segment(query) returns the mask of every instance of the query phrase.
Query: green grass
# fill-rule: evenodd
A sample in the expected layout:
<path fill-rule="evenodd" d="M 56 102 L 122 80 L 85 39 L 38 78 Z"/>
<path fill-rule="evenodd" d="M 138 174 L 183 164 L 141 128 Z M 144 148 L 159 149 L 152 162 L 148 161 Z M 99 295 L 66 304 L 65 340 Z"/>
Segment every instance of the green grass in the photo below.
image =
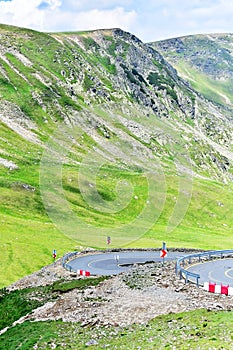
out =
<path fill-rule="evenodd" d="M 62 293 L 70 291 L 74 289 L 84 290 L 85 289 L 91 286 L 96 286 L 100 283 L 109 278 L 108 276 L 100 276 L 102 277 L 92 278 L 88 278 L 63 282 L 64 281 L 60 281 L 53 283 L 52 287 L 51 287 L 53 292 L 62 292 Z"/>
<path fill-rule="evenodd" d="M 75 249 L 77 243 L 73 241 L 68 237 L 60 232 L 58 230 L 52 223 L 38 220 L 18 218 L 12 215 L 0 214 L 1 230 L 0 236 L 1 244 L 0 269 L 0 287 L 6 286 L 20 278 L 37 270 L 53 262 L 52 255 L 53 249 L 56 249 L 58 254 L 58 258 L 63 256 L 67 251 L 71 251 Z"/>
<path fill-rule="evenodd" d="M 145 325 L 133 325 L 125 328 L 117 327 L 87 327 L 83 328 L 80 324 L 76 324 L 64 323 L 60 321 L 42 322 L 32 323 L 28 321 L 10 329 L 0 337 L 0 348 L 5 349 L 14 350 L 20 346 L 20 349 L 27 350 L 31 349 L 36 346 L 40 349 L 49 349 L 54 345 L 58 349 L 87 349 L 87 342 L 94 341 L 93 349 L 103 349 L 107 347 L 113 349 L 125 350 L 132 349 L 179 349 L 185 350 L 192 349 L 214 350 L 217 349 L 232 349 L 232 312 L 211 312 L 204 310 L 191 311 L 193 312 L 166 315 L 157 317 Z"/>
<path fill-rule="evenodd" d="M 88 278 L 69 281 L 65 281 L 61 280 L 57 281 L 50 285 L 24 289 L 10 292 L 5 289 L 0 290 L 0 312 L 1 316 L 0 323 L 0 330 L 6 327 L 9 327 L 16 321 L 38 307 L 45 304 L 46 302 L 55 300 L 61 293 L 65 293 L 70 291 L 74 289 L 78 289 L 82 290 L 91 286 L 97 286 L 101 282 L 109 278 L 109 277 L 104 276 L 97 278 Z"/>
<path fill-rule="evenodd" d="M 183 60 L 179 60 L 179 63 L 175 64 L 177 69 L 181 75 L 183 77 L 190 82 L 191 86 L 198 91 L 209 100 L 216 102 L 224 106 L 229 104 L 229 103 L 233 104 L 232 91 L 232 82 L 228 79 L 224 81 L 216 80 L 199 71 Z"/>
<path fill-rule="evenodd" d="M 38 269 L 52 261 L 52 250 L 57 249 L 59 258 L 67 251 L 74 250 L 77 245 L 104 247 L 106 239 L 105 235 L 97 236 L 95 231 L 105 228 L 112 234 L 112 247 L 120 245 L 132 247 L 160 247 L 162 241 L 166 241 L 169 247 L 184 247 L 208 249 L 225 249 L 233 244 L 231 229 L 231 224 L 233 217 L 232 190 L 231 186 L 212 181 L 194 179 L 192 198 L 186 214 L 174 231 L 168 233 L 167 228 L 169 219 L 172 215 L 178 193 L 178 179 L 172 175 L 166 175 L 166 200 L 160 216 L 156 222 L 151 221 L 151 229 L 144 231 L 148 224 L 147 219 L 142 219 L 139 226 L 135 227 L 130 224 L 142 211 L 148 196 L 148 185 L 145 176 L 141 173 L 126 171 L 109 166 L 103 167 L 97 177 L 97 187 L 102 199 L 106 200 L 111 206 L 111 201 L 119 201 L 119 194 L 116 190 L 116 185 L 119 180 L 131 183 L 133 189 L 133 193 L 127 205 L 117 213 L 103 213 L 98 197 L 93 196 L 92 189 L 88 184 L 84 188 L 88 199 L 84 199 L 77 182 L 78 170 L 75 166 L 64 167 L 63 174 L 63 185 L 65 197 L 69 202 L 73 211 L 82 222 L 89 225 L 89 231 L 82 232 L 82 227 L 76 226 L 76 239 L 64 231 L 62 233 L 50 220 L 43 205 L 38 184 L 39 170 L 36 165 L 26 165 L 19 170 L 7 175 L 7 170 L 5 170 L 7 178 L 3 175 L 0 179 L 1 190 L 0 207 L 1 233 L 1 249 L 0 266 L 1 286 L 4 286 L 33 271 Z M 114 240 L 119 239 L 113 233 L 123 224 L 127 226 L 120 229 L 122 235 L 117 244 Z M 32 191 L 22 188 L 24 183 L 34 186 L 36 190 Z M 127 198 L 128 192 L 120 195 L 120 199 L 124 202 Z M 91 208 L 88 203 L 90 199 L 95 207 Z M 129 225 L 135 229 L 129 230 Z M 137 196 L 137 201 L 133 198 Z"/>
<path fill-rule="evenodd" d="M 90 79 L 89 75 L 85 72 L 85 75 L 83 83 L 84 91 L 88 91 L 90 89 L 94 86 L 94 82 Z"/>
<path fill-rule="evenodd" d="M 32 299 L 33 290 L 27 289 L 29 290 L 15 291 L 9 293 L 4 290 L 0 291 L 0 308 L 1 312 L 0 329 L 3 329 L 8 326 L 11 326 L 13 323 L 15 321 L 29 313 L 34 309 L 42 305 L 46 301 L 44 300 L 39 301 L 35 299 L 37 298 Z M 36 294 L 39 295 L 39 289 Z"/>
<path fill-rule="evenodd" d="M 94 173 L 98 176 L 92 179 L 92 175 L 83 168 L 82 172 L 88 179 L 82 186 L 82 192 L 77 180 L 80 172 L 80 167 L 71 163 L 63 166 L 62 182 L 63 194 L 78 221 L 73 223 L 65 220 L 56 227 L 48 215 L 41 197 L 41 191 L 39 179 L 41 158 L 43 151 L 42 147 L 34 145 L 18 136 L 3 124 L 0 124 L 1 132 L 0 147 L 10 154 L 6 159 L 13 160 L 18 165 L 20 169 L 11 171 L 1 166 L 0 186 L 1 192 L 0 202 L 1 248 L 3 253 L 0 257 L 0 286 L 5 286 L 53 261 L 52 260 L 52 250 L 56 248 L 59 257 L 79 246 L 105 247 L 106 241 L 106 234 L 112 236 L 112 247 L 160 247 L 162 241 L 166 241 L 169 247 L 184 247 L 208 249 L 220 249 L 228 248 L 233 242 L 231 231 L 231 224 L 233 220 L 232 186 L 209 180 L 194 179 L 192 187 L 192 197 L 186 213 L 177 222 L 177 226 L 172 232 L 168 232 L 168 224 L 173 212 L 178 196 L 179 182 L 180 178 L 175 175 L 175 168 L 171 160 L 167 159 L 160 163 L 163 168 L 166 182 L 161 179 L 155 177 L 152 188 L 148 185 L 147 178 L 142 166 L 135 166 L 134 162 L 122 167 L 121 159 L 117 159 L 112 166 L 108 161 L 97 171 L 93 168 Z M 97 144 L 91 137 L 84 133 L 72 149 L 75 153 L 69 152 L 70 160 L 82 161 Z M 152 202 L 154 210 L 149 216 L 137 221 L 137 217 L 142 212 L 150 192 L 156 193 Z M 131 144 L 118 138 L 116 131 L 110 135 L 112 144 L 117 143 L 119 147 L 126 155 L 131 153 Z M 132 139 L 133 135 L 127 128 L 115 122 L 114 126 L 121 132 L 127 133 Z M 102 210 L 102 203 L 103 199 L 108 208 L 121 208 L 115 212 L 107 212 Z M 126 182 L 132 187 L 117 188 L 118 181 Z M 102 118 L 110 119 L 107 113 L 100 112 Z M 146 168 L 151 166 L 150 161 L 145 159 Z M 92 180 L 96 185 L 97 193 L 95 187 L 89 187 Z M 58 176 L 51 173 L 54 182 Z M 161 199 L 165 195 L 164 207 Z M 150 124 L 151 120 L 149 119 L 144 122 Z M 67 212 L 65 206 L 61 211 Z M 24 185 L 30 185 L 29 190 Z M 177 145 L 177 152 L 181 152 Z M 135 141 L 140 142 L 135 136 Z"/>

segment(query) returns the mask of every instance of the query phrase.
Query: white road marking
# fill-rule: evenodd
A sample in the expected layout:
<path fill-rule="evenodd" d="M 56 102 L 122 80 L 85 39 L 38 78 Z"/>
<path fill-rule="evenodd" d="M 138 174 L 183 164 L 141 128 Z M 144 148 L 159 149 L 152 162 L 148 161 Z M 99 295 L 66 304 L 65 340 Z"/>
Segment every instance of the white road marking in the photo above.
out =
<path fill-rule="evenodd" d="M 233 268 L 231 268 L 226 271 L 225 272 L 225 276 L 231 279 L 233 279 L 233 276 L 231 276 L 229 275 L 229 271 L 233 271 Z"/>

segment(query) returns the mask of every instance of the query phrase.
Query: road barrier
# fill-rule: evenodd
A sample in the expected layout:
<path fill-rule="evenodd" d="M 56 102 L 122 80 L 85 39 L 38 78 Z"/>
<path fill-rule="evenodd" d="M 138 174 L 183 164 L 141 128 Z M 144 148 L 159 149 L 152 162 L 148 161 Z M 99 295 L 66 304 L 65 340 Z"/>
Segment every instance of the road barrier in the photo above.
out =
<path fill-rule="evenodd" d="M 180 276 L 180 279 L 184 278 L 186 283 L 191 282 L 195 282 L 199 287 L 199 283 L 200 275 L 195 273 L 190 272 L 183 267 L 187 264 L 191 265 L 193 260 L 194 262 L 198 261 L 199 262 L 211 260 L 215 258 L 215 259 L 220 258 L 220 259 L 228 257 L 233 257 L 233 250 L 216 250 L 214 251 L 210 251 L 198 253 L 187 255 L 178 259 L 176 262 L 175 271 L 176 269 L 176 274 Z"/>
<path fill-rule="evenodd" d="M 81 253 L 79 252 L 70 252 L 72 253 L 67 253 L 62 259 L 62 266 L 66 269 L 71 272 L 77 273 L 77 275 L 84 276 L 88 277 L 89 276 L 91 275 L 89 271 L 82 270 L 78 269 L 79 270 L 74 269 L 72 266 L 67 263 L 68 262 Z"/>
<path fill-rule="evenodd" d="M 79 270 L 76 271 L 78 275 L 85 276 L 90 276 L 90 272 L 89 271 L 81 270 L 77 269 Z"/>
<path fill-rule="evenodd" d="M 208 292 L 220 294 L 229 295 L 233 295 L 233 287 L 228 286 L 230 285 L 225 285 L 221 284 L 219 285 L 215 283 L 211 282 L 204 282 L 204 290 L 208 291 Z"/>
<path fill-rule="evenodd" d="M 74 270 L 72 266 L 67 263 L 69 261 L 73 258 L 80 254 L 80 252 L 70 252 L 63 256 L 62 261 L 62 266 L 66 269 L 71 272 L 76 272 L 76 270 Z"/>

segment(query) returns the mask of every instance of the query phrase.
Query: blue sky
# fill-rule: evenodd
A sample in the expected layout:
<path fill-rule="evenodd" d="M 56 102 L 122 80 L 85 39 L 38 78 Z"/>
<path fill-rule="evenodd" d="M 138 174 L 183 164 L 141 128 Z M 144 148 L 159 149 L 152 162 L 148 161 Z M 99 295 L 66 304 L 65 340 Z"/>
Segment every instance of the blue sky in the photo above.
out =
<path fill-rule="evenodd" d="M 134 34 L 145 42 L 191 34 L 204 33 L 212 33 L 233 32 L 233 1 L 227 0 L 127 0 L 38 0 L 0 0 L 0 23 L 8 24 L 30 28 L 42 31 L 71 31 L 119 27 Z"/>

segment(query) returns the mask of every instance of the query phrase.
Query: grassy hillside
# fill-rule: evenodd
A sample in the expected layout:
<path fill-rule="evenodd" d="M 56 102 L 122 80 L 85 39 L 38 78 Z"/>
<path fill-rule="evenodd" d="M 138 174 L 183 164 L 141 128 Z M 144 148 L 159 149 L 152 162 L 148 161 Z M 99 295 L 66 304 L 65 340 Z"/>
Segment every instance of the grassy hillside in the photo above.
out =
<path fill-rule="evenodd" d="M 142 349 L 172 349 L 175 347 L 178 349 L 219 349 L 217 348 L 231 349 L 232 333 L 231 335 L 232 319 L 232 312 L 209 312 L 205 310 L 199 310 L 197 311 L 167 315 L 158 317 L 144 326 L 134 325 L 126 328 L 102 327 L 95 328 L 91 327 L 83 328 L 80 324 L 70 323 L 65 323 L 60 321 L 40 322 L 25 322 L 12 328 L 5 334 L 1 336 L 0 345 L 2 349 L 6 348 L 10 350 L 13 350 L 19 346 L 25 350 L 30 349 L 34 346 L 41 348 L 49 348 L 53 346 L 61 347 L 65 349 L 85 349 L 88 345 L 95 349 L 105 348 L 106 346 L 118 349 L 129 349 L 129 344 L 132 349 L 139 347 Z"/>
<path fill-rule="evenodd" d="M 67 251 L 89 246 L 106 248 L 106 237 L 111 235 L 113 247 L 159 247 L 164 240 L 171 247 L 191 247 L 208 249 L 227 248 L 231 244 L 232 202 L 232 164 L 218 145 L 230 149 L 232 125 L 219 107 L 209 103 L 188 86 L 159 53 L 133 36 L 118 29 L 78 33 L 61 33 L 47 34 L 19 28 L 0 25 L 0 171 L 0 215 L 1 225 L 0 242 L 3 253 L 0 258 L 0 285 L 4 286 L 52 261 L 52 250 L 56 249 L 60 258 Z"/>
<path fill-rule="evenodd" d="M 232 48 L 233 34 L 212 34 L 210 35 L 196 35 L 172 39 L 152 44 L 152 46 L 159 50 L 164 57 L 176 68 L 181 76 L 185 79 L 198 91 L 210 100 L 223 106 L 227 106 L 231 109 L 233 104 L 232 95 L 233 73 L 232 66 L 233 62 L 232 57 Z"/>

